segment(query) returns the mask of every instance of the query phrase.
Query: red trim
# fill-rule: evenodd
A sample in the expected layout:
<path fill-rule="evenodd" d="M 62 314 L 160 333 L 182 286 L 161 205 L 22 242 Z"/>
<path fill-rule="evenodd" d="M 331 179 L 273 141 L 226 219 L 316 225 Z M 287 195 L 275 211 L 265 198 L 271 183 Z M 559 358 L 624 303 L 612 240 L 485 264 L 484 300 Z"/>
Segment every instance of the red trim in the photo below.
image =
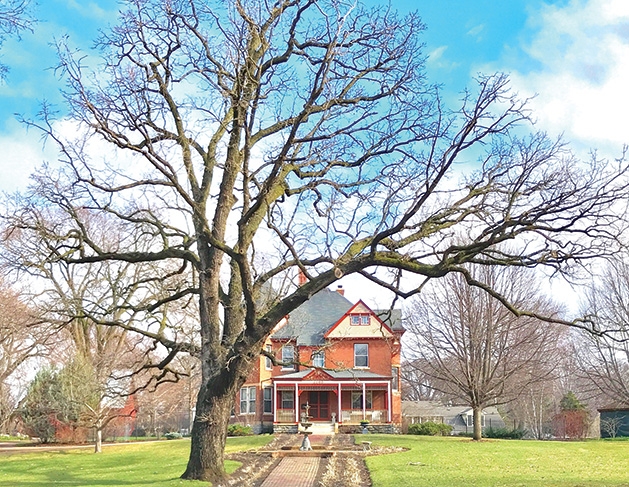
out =
<path fill-rule="evenodd" d="M 362 300 L 360 300 L 352 306 L 336 323 L 332 325 L 324 335 L 324 338 L 328 338 L 329 334 L 346 318 L 347 318 L 358 305 L 361 304 L 367 309 L 369 314 L 377 319 L 381 326 L 382 326 L 389 332 L 393 335 L 395 335 L 392 329 L 377 316 L 370 307 L 365 304 Z M 354 338 L 358 339 L 362 339 L 362 337 L 343 337 L 346 339 L 350 339 Z M 373 337 L 375 338 L 382 339 L 382 337 Z M 366 313 L 360 313 L 363 314 L 368 314 Z"/>

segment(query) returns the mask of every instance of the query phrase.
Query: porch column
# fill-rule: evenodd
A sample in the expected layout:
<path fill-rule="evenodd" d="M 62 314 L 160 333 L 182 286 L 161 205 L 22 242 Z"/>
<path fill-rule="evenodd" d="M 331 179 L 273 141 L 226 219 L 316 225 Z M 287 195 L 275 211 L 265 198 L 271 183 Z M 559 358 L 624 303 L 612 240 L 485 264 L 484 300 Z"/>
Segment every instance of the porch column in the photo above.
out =
<path fill-rule="evenodd" d="M 273 401 L 272 405 L 273 411 L 273 422 L 276 423 L 277 421 L 277 383 L 273 382 Z"/>
<path fill-rule="evenodd" d="M 342 409 L 341 392 L 341 384 L 340 381 L 337 385 L 338 391 L 337 397 L 338 401 L 337 422 L 342 424 L 342 412 L 341 407 Z"/>
<path fill-rule="evenodd" d="M 389 380 L 387 383 L 387 406 L 388 422 L 390 423 L 392 420 L 392 398 L 391 387 L 391 383 Z"/>
<path fill-rule="evenodd" d="M 294 402 L 295 412 L 295 422 L 299 424 L 299 398 L 298 387 L 298 383 L 295 383 L 295 398 Z"/>
<path fill-rule="evenodd" d="M 366 418 L 366 385 L 364 381 L 362 384 L 362 406 L 363 420 L 367 419 Z"/>

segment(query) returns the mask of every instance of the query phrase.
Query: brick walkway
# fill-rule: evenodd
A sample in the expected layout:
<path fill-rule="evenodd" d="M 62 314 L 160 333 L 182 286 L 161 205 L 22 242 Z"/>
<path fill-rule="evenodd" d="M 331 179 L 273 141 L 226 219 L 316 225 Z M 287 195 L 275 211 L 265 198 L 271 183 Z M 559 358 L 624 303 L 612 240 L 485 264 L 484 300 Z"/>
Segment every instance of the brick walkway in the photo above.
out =
<path fill-rule="evenodd" d="M 281 461 L 273 470 L 260 487 L 314 487 L 317 473 L 319 466 L 320 458 L 316 457 L 284 457 Z"/>

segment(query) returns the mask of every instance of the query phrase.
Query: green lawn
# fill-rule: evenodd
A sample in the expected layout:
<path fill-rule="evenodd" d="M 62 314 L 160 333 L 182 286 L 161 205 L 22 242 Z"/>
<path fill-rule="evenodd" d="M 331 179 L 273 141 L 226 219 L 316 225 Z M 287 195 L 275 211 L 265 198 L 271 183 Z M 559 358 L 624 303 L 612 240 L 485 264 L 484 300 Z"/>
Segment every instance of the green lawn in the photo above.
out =
<path fill-rule="evenodd" d="M 171 440 L 136 445 L 106 446 L 102 455 L 95 455 L 91 449 L 83 450 L 68 450 L 60 452 L 49 452 L 0 455 L 0 487 L 46 487 L 55 485 L 89 487 L 138 487 L 207 486 L 208 482 L 184 481 L 179 479 L 186 466 L 189 450 L 189 440 Z M 227 452 L 256 448 L 265 445 L 273 438 L 266 435 L 249 437 L 229 438 L 227 444 Z M 236 462 L 227 461 L 225 466 L 229 473 L 240 465 Z"/>
<path fill-rule="evenodd" d="M 370 435 L 374 445 L 407 447 L 410 451 L 394 454 L 369 457 L 367 461 L 375 487 L 451 487 L 455 486 L 476 487 L 629 487 L 629 442 L 610 441 L 554 442 L 499 440 L 485 440 L 479 443 L 466 438 Z"/>
<path fill-rule="evenodd" d="M 366 458 L 375 487 L 623 487 L 629 487 L 629 441 L 546 442 L 528 441 L 489 440 L 477 443 L 465 438 L 443 438 L 410 436 L 368 435 L 375 445 L 407 447 L 410 451 Z M 206 482 L 187 482 L 178 478 L 184 470 L 188 454 L 189 440 L 172 440 L 134 445 L 108 446 L 103 455 L 95 455 L 89 450 L 76 450 L 0 455 L 0 487 L 44 487 L 58 485 L 88 487 L 138 487 L 207 486 Z M 228 438 L 227 452 L 261 447 L 271 440 L 270 436 Z M 237 462 L 227 462 L 228 472 L 238 467 Z"/>

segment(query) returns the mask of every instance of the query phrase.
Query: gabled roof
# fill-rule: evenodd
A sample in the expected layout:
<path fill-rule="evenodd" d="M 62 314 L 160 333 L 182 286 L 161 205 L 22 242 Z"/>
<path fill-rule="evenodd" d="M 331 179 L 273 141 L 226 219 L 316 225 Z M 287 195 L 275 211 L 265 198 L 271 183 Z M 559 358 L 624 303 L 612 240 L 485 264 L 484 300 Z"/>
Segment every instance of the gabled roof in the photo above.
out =
<path fill-rule="evenodd" d="M 339 293 L 326 288 L 314 295 L 307 301 L 290 313 L 287 324 L 271 335 L 271 339 L 296 339 L 297 345 L 319 345 L 324 343 L 323 334 L 335 323 L 353 306 L 351 302 Z"/>
<path fill-rule="evenodd" d="M 329 329 L 338 322 L 355 306 L 346 298 L 338 292 L 326 288 L 314 295 L 307 301 L 290 313 L 287 323 L 271 335 L 271 339 L 281 340 L 294 339 L 298 346 L 313 346 L 325 344 L 324 336 Z M 392 331 L 403 332 L 401 310 L 396 309 L 392 310 L 375 310 L 373 311 Z"/>
<path fill-rule="evenodd" d="M 412 401 L 402 400 L 402 414 L 407 417 L 436 416 L 440 416 L 448 418 L 460 415 L 468 415 L 472 414 L 472 408 L 465 405 L 446 405 L 438 401 Z M 493 415 L 500 416 L 498 409 L 494 406 L 488 406 L 483 409 L 482 413 L 488 416 Z"/>
<path fill-rule="evenodd" d="M 357 313 L 356 312 L 357 309 L 367 311 L 371 314 L 374 314 L 380 323 L 380 327 L 385 329 L 389 333 L 393 333 L 393 331 L 389 325 L 385 322 L 372 310 L 360 299 L 356 304 L 351 307 L 344 316 L 340 317 L 340 319 L 330 328 L 324 333 L 324 338 L 331 338 L 333 330 L 339 326 L 347 314 Z"/>

